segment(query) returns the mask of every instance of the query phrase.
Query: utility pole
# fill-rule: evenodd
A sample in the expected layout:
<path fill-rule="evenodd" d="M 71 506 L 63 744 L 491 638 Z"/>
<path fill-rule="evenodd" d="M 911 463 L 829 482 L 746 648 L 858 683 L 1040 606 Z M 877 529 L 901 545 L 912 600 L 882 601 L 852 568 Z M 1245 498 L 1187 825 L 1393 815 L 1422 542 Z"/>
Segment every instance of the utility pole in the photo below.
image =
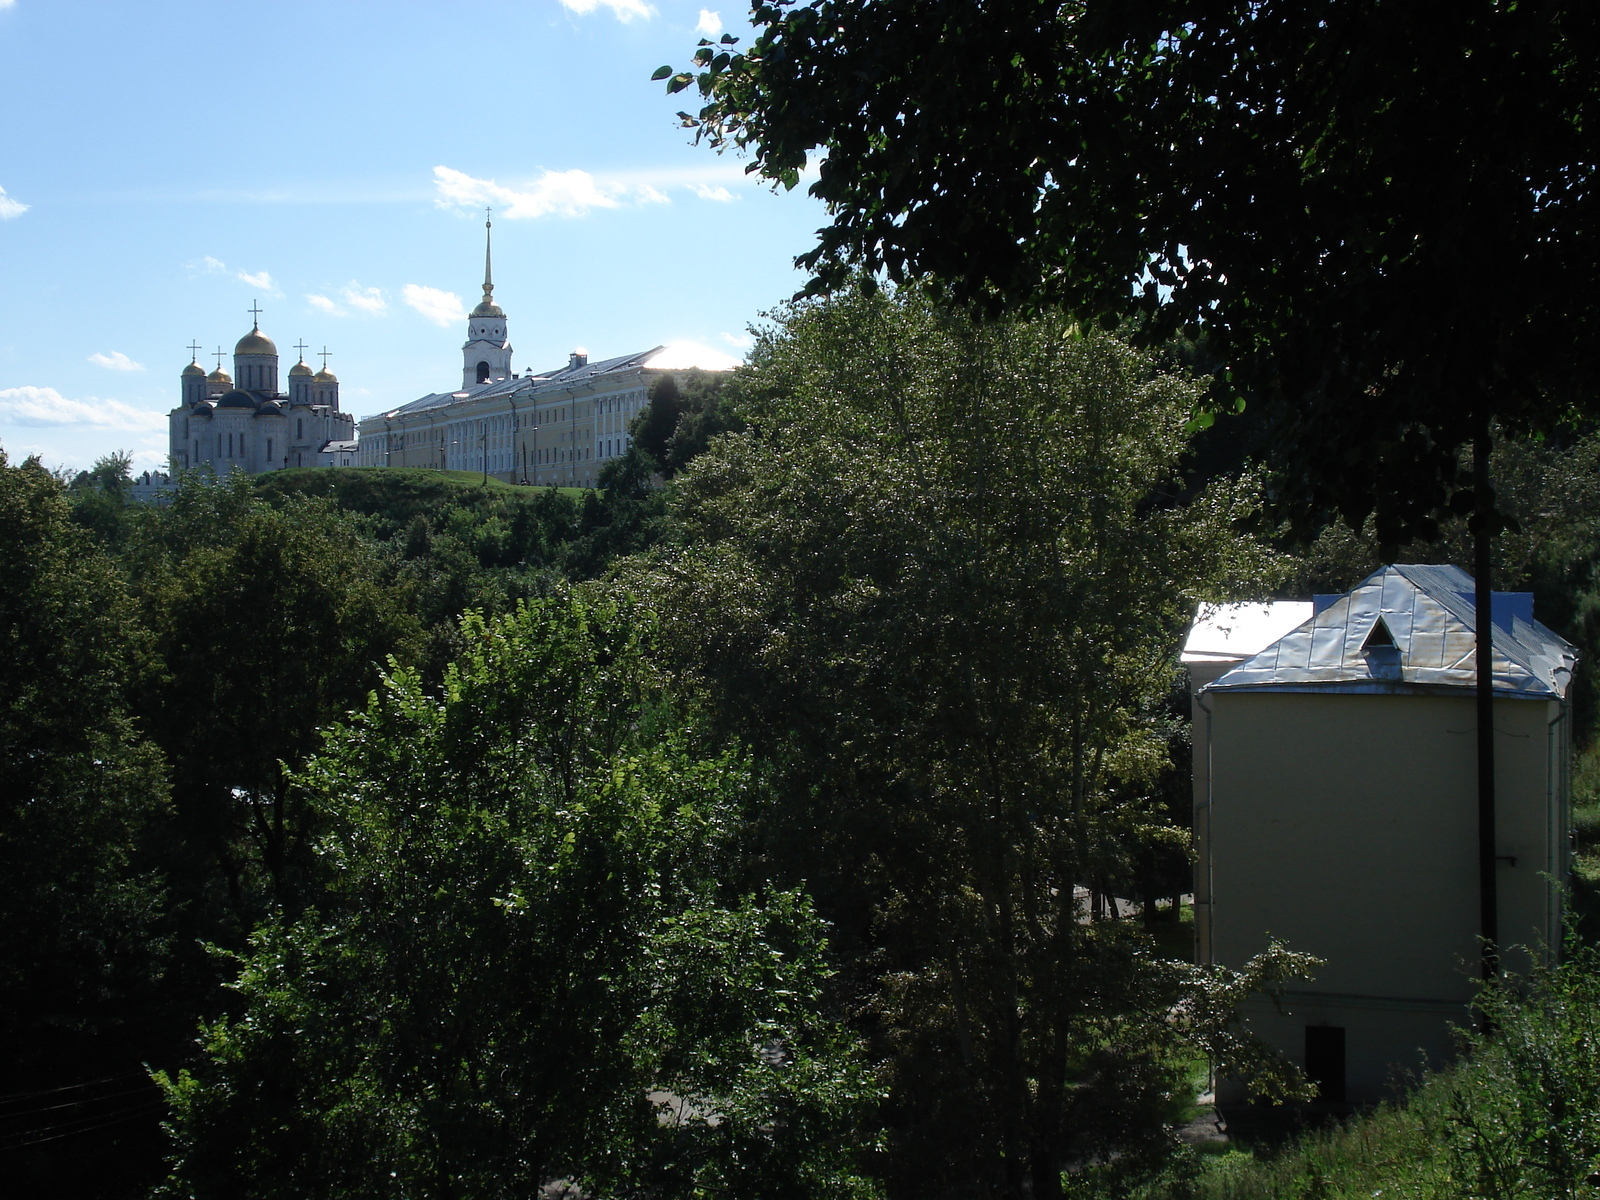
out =
<path fill-rule="evenodd" d="M 1489 462 L 1491 443 L 1487 413 L 1480 416 L 1473 442 L 1474 504 L 1473 520 L 1476 664 L 1478 866 L 1480 911 L 1481 975 L 1486 982 L 1499 975 L 1493 667 L 1493 606 L 1492 579 L 1493 502 L 1490 487 Z"/>

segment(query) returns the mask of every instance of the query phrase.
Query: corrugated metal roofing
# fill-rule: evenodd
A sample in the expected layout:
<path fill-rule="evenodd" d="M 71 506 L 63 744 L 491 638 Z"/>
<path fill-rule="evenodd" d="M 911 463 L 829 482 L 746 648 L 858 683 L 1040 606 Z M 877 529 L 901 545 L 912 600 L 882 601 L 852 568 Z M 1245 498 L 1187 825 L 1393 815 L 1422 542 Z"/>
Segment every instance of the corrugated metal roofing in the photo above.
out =
<path fill-rule="evenodd" d="M 1254 655 L 1312 616 L 1312 603 L 1308 601 L 1279 601 L 1259 603 L 1211 604 L 1202 605 L 1186 639 L 1181 656 L 1181 662 L 1236 662 Z"/>
<path fill-rule="evenodd" d="M 524 394 L 536 400 L 545 394 L 592 381 L 598 376 L 613 372 L 640 368 L 663 347 L 659 346 L 645 351 L 580 365 L 568 365 L 532 376 L 515 376 L 484 385 L 462 390 L 426 395 L 388 413 L 389 417 L 411 414 L 451 405 L 495 398 L 502 395 Z"/>
<path fill-rule="evenodd" d="M 1286 635 L 1208 685 L 1204 690 L 1268 690 L 1367 692 L 1425 692 L 1476 688 L 1473 579 L 1455 566 L 1390 565 L 1378 571 Z M 1565 695 L 1578 656 L 1574 647 L 1532 618 L 1531 599 L 1524 594 L 1495 593 L 1492 647 L 1494 691 L 1506 696 L 1560 698 Z"/>

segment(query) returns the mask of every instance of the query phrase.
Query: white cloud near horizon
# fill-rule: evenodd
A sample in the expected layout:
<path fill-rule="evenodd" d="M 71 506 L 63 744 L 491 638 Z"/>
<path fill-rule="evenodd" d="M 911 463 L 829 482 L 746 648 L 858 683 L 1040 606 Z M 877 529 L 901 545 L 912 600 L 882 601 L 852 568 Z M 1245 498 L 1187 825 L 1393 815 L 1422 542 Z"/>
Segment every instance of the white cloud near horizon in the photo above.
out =
<path fill-rule="evenodd" d="M 430 322 L 443 326 L 466 319 L 467 314 L 460 297 L 454 293 L 421 285 L 405 284 L 402 290 L 402 300 Z"/>
<path fill-rule="evenodd" d="M 669 344 L 643 365 L 648 369 L 667 370 L 681 370 L 697 368 L 708 370 L 730 370 L 742 364 L 742 360 L 734 358 L 721 351 L 690 341 L 677 341 Z"/>
<path fill-rule="evenodd" d="M 748 350 L 753 344 L 754 339 L 748 334 L 735 334 L 723 331 L 719 336 L 726 342 L 740 350 Z"/>
<path fill-rule="evenodd" d="M 630 22 L 635 16 L 648 20 L 656 13 L 654 7 L 640 0 L 561 0 L 562 6 L 579 15 L 587 15 L 602 7 L 608 8 L 618 20 L 624 23 Z"/>
<path fill-rule="evenodd" d="M 326 296 L 317 294 L 306 294 L 305 299 L 315 308 L 322 312 L 332 315 L 343 315 L 343 311 L 333 300 Z"/>
<path fill-rule="evenodd" d="M 31 207 L 7 195 L 4 188 L 0 186 L 0 220 L 15 218 L 28 210 Z M 0 0 L 0 8 L 7 7 L 5 0 Z"/>
<path fill-rule="evenodd" d="M 121 401 L 91 397 L 81 400 L 64 397 L 55 388 L 23 386 L 0 389 L 0 419 L 28 426 L 88 426 L 140 433 L 165 429 L 168 420 L 164 414 L 136 408 Z"/>
<path fill-rule="evenodd" d="M 97 352 L 87 356 L 87 361 L 107 369 L 128 372 L 138 372 L 147 369 L 141 364 L 132 360 L 122 352 L 112 351 L 109 355 Z"/>
<path fill-rule="evenodd" d="M 496 209 L 495 215 L 509 220 L 534 219 L 546 216 L 581 217 L 596 209 L 614 209 L 629 205 L 669 203 L 669 198 L 649 181 L 601 180 L 580 168 L 559 172 L 545 169 L 540 177 L 525 187 L 505 186 L 493 180 L 480 179 L 446 166 L 435 166 L 436 206 L 454 209 L 480 209 L 488 205 Z"/>
<path fill-rule="evenodd" d="M 696 31 L 706 38 L 714 38 L 722 32 L 723 24 L 719 13 L 705 9 L 701 9 L 696 27 Z"/>

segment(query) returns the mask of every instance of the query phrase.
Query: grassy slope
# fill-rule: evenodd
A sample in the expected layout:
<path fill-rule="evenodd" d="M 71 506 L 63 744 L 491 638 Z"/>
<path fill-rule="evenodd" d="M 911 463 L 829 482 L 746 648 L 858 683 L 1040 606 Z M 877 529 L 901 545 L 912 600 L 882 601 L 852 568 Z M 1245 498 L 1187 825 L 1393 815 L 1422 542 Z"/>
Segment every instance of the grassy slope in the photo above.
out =
<path fill-rule="evenodd" d="M 414 468 L 353 467 L 349 468 L 290 468 L 258 476 L 258 486 L 318 495 L 339 495 L 389 487 L 422 493 L 431 492 L 444 495 L 464 487 L 485 487 L 483 474 L 469 471 L 448 471 Z M 581 499 L 589 489 L 565 487 L 549 488 L 509 484 L 490 475 L 486 485 L 490 490 L 532 495 L 551 489 L 575 499 Z"/>

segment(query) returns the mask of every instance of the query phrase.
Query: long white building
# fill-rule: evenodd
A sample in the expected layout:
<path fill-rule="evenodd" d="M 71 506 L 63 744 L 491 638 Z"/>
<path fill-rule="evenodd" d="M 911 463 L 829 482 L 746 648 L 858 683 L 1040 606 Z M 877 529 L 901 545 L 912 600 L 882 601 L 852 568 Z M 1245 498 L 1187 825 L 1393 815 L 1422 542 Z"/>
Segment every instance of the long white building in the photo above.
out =
<path fill-rule="evenodd" d="M 361 421 L 356 465 L 461 470 L 486 473 L 507 482 L 557 486 L 593 487 L 604 464 L 627 451 L 630 423 L 646 404 L 650 385 L 664 373 L 680 373 L 691 368 L 726 369 L 733 361 L 725 356 L 683 354 L 662 347 L 592 362 L 585 351 L 573 351 L 565 365 L 545 371 L 513 372 L 506 314 L 494 301 L 488 223 L 483 298 L 469 314 L 460 388 L 428 395 Z"/>

